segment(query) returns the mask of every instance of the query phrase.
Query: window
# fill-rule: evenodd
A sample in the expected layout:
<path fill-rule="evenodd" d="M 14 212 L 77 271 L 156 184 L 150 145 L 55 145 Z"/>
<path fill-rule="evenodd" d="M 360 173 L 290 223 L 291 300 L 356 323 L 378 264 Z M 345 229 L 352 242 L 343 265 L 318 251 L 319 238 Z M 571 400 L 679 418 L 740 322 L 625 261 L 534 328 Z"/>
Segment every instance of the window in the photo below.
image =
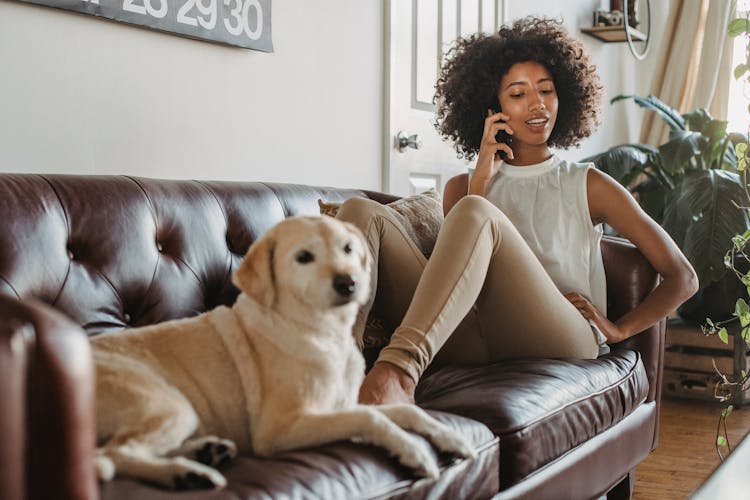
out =
<path fill-rule="evenodd" d="M 729 101 L 727 117 L 728 123 L 727 131 L 746 133 L 750 132 L 750 111 L 747 106 L 750 105 L 750 85 L 746 80 L 747 74 L 740 80 L 735 79 L 732 72 L 730 86 Z M 745 36 L 741 35 L 734 38 L 732 70 L 740 64 L 746 62 L 746 41 Z M 741 0 L 738 4 L 737 15 L 732 18 L 743 17 L 747 16 L 747 10 L 749 6 L 747 1 L 743 2 Z"/>

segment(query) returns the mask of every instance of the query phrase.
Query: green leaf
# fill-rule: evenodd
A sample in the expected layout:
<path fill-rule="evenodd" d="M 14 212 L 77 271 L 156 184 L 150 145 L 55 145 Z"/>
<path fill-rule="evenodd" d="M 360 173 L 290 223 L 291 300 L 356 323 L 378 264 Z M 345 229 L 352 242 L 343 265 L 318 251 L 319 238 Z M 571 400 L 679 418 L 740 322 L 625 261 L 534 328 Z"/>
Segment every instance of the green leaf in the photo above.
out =
<path fill-rule="evenodd" d="M 659 223 L 663 220 L 665 202 L 668 193 L 671 189 L 666 187 L 659 181 L 649 178 L 636 186 L 632 191 L 637 196 L 639 204 L 649 216 Z"/>
<path fill-rule="evenodd" d="M 690 171 L 667 196 L 662 225 L 681 249 L 696 270 L 701 289 L 720 279 L 727 273 L 724 263 L 725 256 L 732 246 L 732 237 L 745 232 L 750 226 L 747 211 L 737 209 L 735 203 L 740 206 L 749 206 L 739 174 L 724 170 Z"/>
<path fill-rule="evenodd" d="M 750 239 L 750 228 L 743 233 L 744 234 L 739 234 L 732 237 L 732 241 L 734 245 L 734 251 L 741 251 Z M 727 255 L 729 256 L 731 263 L 731 255 Z"/>
<path fill-rule="evenodd" d="M 708 137 L 711 143 L 717 143 L 721 144 L 727 136 L 727 128 L 728 122 L 724 120 L 718 120 L 712 119 L 703 126 L 700 130 L 704 135 Z"/>
<path fill-rule="evenodd" d="M 735 315 L 739 317 L 741 315 L 750 313 L 750 308 L 749 308 L 747 303 L 741 298 L 740 298 L 736 301 L 735 308 Z"/>
<path fill-rule="evenodd" d="M 688 130 L 703 132 L 707 124 L 713 120 L 709 112 L 704 108 L 700 108 L 691 112 L 681 115 L 685 121 L 685 125 Z"/>
<path fill-rule="evenodd" d="M 750 24 L 747 19 L 743 18 L 736 18 L 729 22 L 727 30 L 729 36 L 734 37 L 738 36 L 742 34 L 750 32 Z"/>
<path fill-rule="evenodd" d="M 742 63 L 738 65 L 737 65 L 734 70 L 734 78 L 739 80 L 742 76 L 744 73 L 748 71 L 748 67 L 746 64 Z"/>
<path fill-rule="evenodd" d="M 733 409 L 734 409 L 732 405 L 730 405 L 728 406 L 722 410 L 721 416 L 722 418 L 726 418 L 732 413 Z"/>
<path fill-rule="evenodd" d="M 723 138 L 718 138 L 712 145 L 712 149 L 710 153 L 710 157 L 713 164 L 712 168 L 736 169 L 737 163 L 737 156 L 731 140 L 730 134 L 724 134 Z"/>
<path fill-rule="evenodd" d="M 656 97 L 652 95 L 645 97 L 630 95 L 618 95 L 609 102 L 612 103 L 627 99 L 633 99 L 636 104 L 643 108 L 657 112 L 661 117 L 673 131 L 686 129 L 685 121 L 681 114 L 675 109 L 667 105 Z"/>
<path fill-rule="evenodd" d="M 743 298 L 738 298 L 735 307 L 734 315 L 740 319 L 740 323 L 743 328 L 750 325 L 750 308 L 748 308 L 748 305 Z"/>
<path fill-rule="evenodd" d="M 718 436 L 716 444 L 720 447 L 723 446 L 727 446 L 728 443 L 727 442 L 726 438 L 723 436 Z"/>
<path fill-rule="evenodd" d="M 735 145 L 735 150 L 738 157 L 746 156 L 745 155 L 745 154 L 748 148 L 748 144 L 743 142 Z"/>
<path fill-rule="evenodd" d="M 606 173 L 623 185 L 627 187 L 634 177 L 643 172 L 646 167 L 650 165 L 649 152 L 644 151 L 640 148 L 633 145 L 626 144 L 611 148 L 604 153 L 584 159 L 583 162 L 593 162 L 598 169 Z M 656 148 L 651 148 L 651 152 L 656 153 Z"/>
<path fill-rule="evenodd" d="M 723 327 L 718 331 L 718 335 L 721 341 L 728 345 L 728 333 L 725 327 Z"/>
<path fill-rule="evenodd" d="M 658 147 L 663 163 L 664 169 L 672 175 L 679 174 L 690 168 L 691 162 L 701 155 L 704 148 L 708 143 L 708 139 L 704 135 L 699 132 L 693 131 L 675 131 L 670 134 L 670 140 Z"/>
<path fill-rule="evenodd" d="M 741 335 L 742 339 L 746 342 L 749 342 L 750 340 L 750 327 L 746 327 L 741 330 Z"/>

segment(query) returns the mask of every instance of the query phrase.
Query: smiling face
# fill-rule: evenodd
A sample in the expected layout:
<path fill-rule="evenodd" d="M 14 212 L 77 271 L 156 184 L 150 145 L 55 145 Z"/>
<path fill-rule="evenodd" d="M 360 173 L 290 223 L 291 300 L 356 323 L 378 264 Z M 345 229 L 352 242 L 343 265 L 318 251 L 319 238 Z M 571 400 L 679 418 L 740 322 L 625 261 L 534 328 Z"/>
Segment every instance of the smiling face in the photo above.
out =
<path fill-rule="evenodd" d="M 529 61 L 514 64 L 502 78 L 498 91 L 498 98 L 503 112 L 511 117 L 508 123 L 514 132 L 511 145 L 515 153 L 517 148 L 534 147 L 545 147 L 556 122 L 558 110 L 558 99 L 551 73 L 542 65 L 536 62 Z"/>

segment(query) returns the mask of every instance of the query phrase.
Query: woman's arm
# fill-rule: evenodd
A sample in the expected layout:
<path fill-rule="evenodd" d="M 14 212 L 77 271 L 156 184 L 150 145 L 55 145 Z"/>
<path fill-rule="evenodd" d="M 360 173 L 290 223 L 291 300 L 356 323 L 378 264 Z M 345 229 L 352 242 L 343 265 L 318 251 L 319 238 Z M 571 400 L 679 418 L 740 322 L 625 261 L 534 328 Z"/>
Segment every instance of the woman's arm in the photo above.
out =
<path fill-rule="evenodd" d="M 503 151 L 509 159 L 514 159 L 514 153 L 507 143 L 496 141 L 497 132 L 502 131 L 510 135 L 514 133 L 512 129 L 506 122 L 511 117 L 501 112 L 494 113 L 488 109 L 488 115 L 484 123 L 483 133 L 475 167 L 474 173 L 468 183 L 467 190 L 469 194 L 484 196 L 486 188 L 499 169 L 500 161 L 498 157 L 498 152 Z"/>
<path fill-rule="evenodd" d="M 447 215 L 451 209 L 460 199 L 468 194 L 468 173 L 457 175 L 448 180 L 445 186 L 443 197 L 443 203 L 444 215 Z"/>
<path fill-rule="evenodd" d="M 604 173 L 592 168 L 588 172 L 587 181 L 589 209 L 593 224 L 606 223 L 634 244 L 662 277 L 662 281 L 646 298 L 642 303 L 613 323 L 605 319 L 593 318 L 610 342 L 618 342 L 646 329 L 660 320 L 691 296 L 698 290 L 698 280 L 693 268 L 681 251 L 665 231 L 644 212 L 629 192 L 618 183 Z"/>
<path fill-rule="evenodd" d="M 512 150 L 505 142 L 497 142 L 496 137 L 498 132 L 502 131 L 512 136 L 513 131 L 506 122 L 511 117 L 501 112 L 494 113 L 488 109 L 488 115 L 485 119 L 482 138 L 474 173 L 470 180 L 467 174 L 461 174 L 452 178 L 447 182 L 444 191 L 443 200 L 444 216 L 448 213 L 458 200 L 467 194 L 484 196 L 489 183 L 497 173 L 500 163 L 497 153 L 502 151 L 511 159 L 515 158 Z"/>

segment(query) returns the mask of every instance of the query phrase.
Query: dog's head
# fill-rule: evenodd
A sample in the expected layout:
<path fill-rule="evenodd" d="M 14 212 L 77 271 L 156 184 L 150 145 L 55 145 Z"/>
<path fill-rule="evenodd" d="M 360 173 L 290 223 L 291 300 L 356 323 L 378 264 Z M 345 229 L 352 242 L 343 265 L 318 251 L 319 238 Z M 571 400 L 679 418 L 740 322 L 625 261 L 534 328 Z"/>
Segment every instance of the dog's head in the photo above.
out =
<path fill-rule="evenodd" d="M 348 304 L 356 304 L 356 309 L 368 299 L 370 284 L 370 254 L 361 232 L 353 225 L 328 217 L 293 217 L 285 220 L 270 230 L 250 247 L 241 265 L 233 276 L 233 282 L 243 292 L 262 305 L 272 308 L 293 308 L 317 311 L 339 308 Z"/>

